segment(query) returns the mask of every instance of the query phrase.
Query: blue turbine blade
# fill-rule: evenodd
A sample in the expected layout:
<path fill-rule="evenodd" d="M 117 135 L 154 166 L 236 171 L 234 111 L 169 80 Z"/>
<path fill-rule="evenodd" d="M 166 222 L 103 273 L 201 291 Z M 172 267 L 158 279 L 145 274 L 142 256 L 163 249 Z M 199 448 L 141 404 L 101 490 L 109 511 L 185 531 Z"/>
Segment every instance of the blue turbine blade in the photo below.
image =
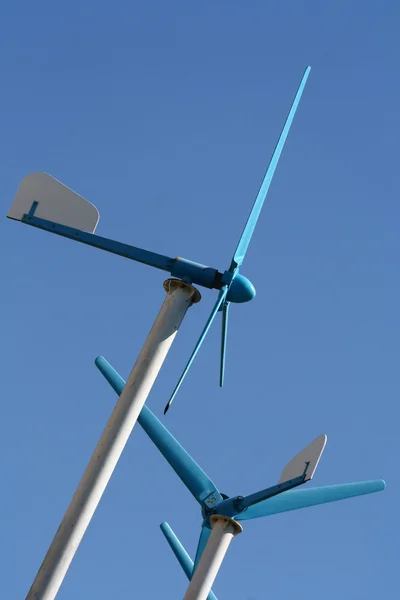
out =
<path fill-rule="evenodd" d="M 305 72 L 297 92 L 288 116 L 273 154 L 263 181 L 251 211 L 235 252 L 230 268 L 231 272 L 241 265 L 243 261 L 256 225 L 273 177 L 282 151 L 298 106 L 311 69 L 309 66 Z"/>
<path fill-rule="evenodd" d="M 191 580 L 193 569 L 194 564 L 190 557 L 181 543 L 167 522 L 163 522 L 160 527 L 170 547 L 174 553 L 177 559 L 188 579 Z"/>
<path fill-rule="evenodd" d="M 138 418 L 138 422 L 155 445 L 162 454 L 184 484 L 199 503 L 200 503 L 213 492 L 220 502 L 222 499 L 215 485 L 199 466 L 151 411 L 150 409 L 144 406 Z M 108 362 L 104 357 L 97 357 L 95 363 L 100 371 L 119 396 L 122 392 L 126 382 L 123 379 Z"/>
<path fill-rule="evenodd" d="M 183 546 L 167 522 L 163 522 L 160 527 L 170 547 L 174 553 L 178 561 L 189 580 L 191 580 L 194 566 L 193 562 Z M 212 591 L 208 594 L 207 600 L 218 600 Z"/>
<path fill-rule="evenodd" d="M 229 309 L 230 303 L 228 302 L 224 304 L 222 311 L 222 331 L 221 348 L 220 371 L 220 387 L 223 387 L 225 370 L 226 352 L 227 337 L 228 325 Z"/>
<path fill-rule="evenodd" d="M 385 489 L 385 483 L 382 479 L 372 481 L 360 482 L 306 489 L 291 490 L 278 495 L 250 507 L 244 512 L 236 516 L 235 519 L 240 521 L 267 516 L 284 512 L 313 506 L 317 505 L 381 491 Z"/>
<path fill-rule="evenodd" d="M 211 526 L 207 523 L 203 523 L 195 557 L 193 572 L 195 571 L 200 560 L 202 554 L 207 544 L 209 538 L 211 534 Z"/>
<path fill-rule="evenodd" d="M 223 286 L 220 291 L 217 301 L 208 319 L 201 335 L 183 372 L 167 404 L 164 410 L 164 415 L 168 411 L 184 379 L 192 364 L 197 353 L 205 338 L 216 315 L 222 304 L 225 300 L 228 290 L 228 286 Z"/>

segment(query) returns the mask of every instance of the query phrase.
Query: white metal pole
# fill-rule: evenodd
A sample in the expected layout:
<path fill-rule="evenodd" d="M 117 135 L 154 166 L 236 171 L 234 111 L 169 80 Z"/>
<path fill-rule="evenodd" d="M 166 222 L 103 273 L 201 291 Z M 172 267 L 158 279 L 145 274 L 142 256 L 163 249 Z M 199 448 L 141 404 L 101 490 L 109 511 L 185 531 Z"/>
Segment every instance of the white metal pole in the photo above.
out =
<path fill-rule="evenodd" d="M 212 530 L 211 534 L 192 578 L 190 584 L 184 597 L 184 600 L 206 600 L 209 594 L 222 563 L 230 543 L 234 536 L 238 535 L 242 530 L 241 525 L 233 519 L 219 515 L 212 515 L 210 519 Z"/>
<path fill-rule="evenodd" d="M 54 600 L 74 556 L 120 457 L 174 339 L 180 325 L 189 307 L 200 300 L 200 293 L 192 286 L 180 280 L 170 279 L 163 283 L 167 296 L 156 319 L 102 435 L 85 471 L 76 491 L 25 600 Z"/>

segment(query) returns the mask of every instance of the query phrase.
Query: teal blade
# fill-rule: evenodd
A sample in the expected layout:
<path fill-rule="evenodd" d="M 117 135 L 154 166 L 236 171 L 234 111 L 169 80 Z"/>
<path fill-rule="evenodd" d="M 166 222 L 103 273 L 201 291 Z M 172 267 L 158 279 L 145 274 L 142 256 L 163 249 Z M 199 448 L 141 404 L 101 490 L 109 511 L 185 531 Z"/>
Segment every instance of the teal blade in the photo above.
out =
<path fill-rule="evenodd" d="M 317 505 L 381 491 L 385 489 L 385 483 L 383 480 L 360 482 L 306 489 L 291 490 L 278 495 L 250 507 L 244 512 L 235 516 L 235 519 L 239 521 L 252 519 L 313 506 Z"/>
<path fill-rule="evenodd" d="M 225 370 L 226 351 L 228 324 L 229 309 L 230 303 L 226 302 L 223 307 L 222 312 L 222 331 L 221 348 L 220 371 L 220 387 L 223 387 Z"/>
<path fill-rule="evenodd" d="M 201 335 L 183 372 L 167 404 L 164 410 L 164 415 L 168 411 L 178 391 L 181 386 L 183 381 L 187 374 L 206 336 L 215 317 L 221 306 L 225 300 L 228 290 L 228 286 L 223 286 L 220 291 L 217 301 L 208 319 Z"/>
<path fill-rule="evenodd" d="M 189 580 L 191 580 L 194 566 L 194 564 L 189 555 L 167 522 L 163 522 L 160 527 L 169 545 L 176 557 L 178 561 Z M 217 599 L 212 590 L 207 597 L 207 600 L 217 600 Z"/>
<path fill-rule="evenodd" d="M 138 422 L 190 492 L 198 502 L 202 505 L 204 500 L 212 494 L 219 502 L 223 499 L 215 485 L 212 481 L 200 467 L 152 412 L 150 409 L 144 406 L 138 418 Z M 125 381 L 109 363 L 104 357 L 97 357 L 95 363 L 97 367 L 118 395 L 120 395 L 125 385 Z"/>
<path fill-rule="evenodd" d="M 194 564 L 193 574 L 200 560 L 202 554 L 206 546 L 208 541 L 211 534 L 211 528 L 208 523 L 204 522 L 202 526 L 201 532 L 197 548 Z"/>
<path fill-rule="evenodd" d="M 191 580 L 193 569 L 193 562 L 183 546 L 167 522 L 163 522 L 160 526 L 161 530 L 165 537 L 169 545 L 177 559 L 188 579 Z"/>
<path fill-rule="evenodd" d="M 259 217 L 274 174 L 281 154 L 289 132 L 302 95 L 310 72 L 311 68 L 307 67 L 304 74 L 277 144 L 274 151 L 263 181 L 237 246 L 230 268 L 231 273 L 242 264 Z"/>

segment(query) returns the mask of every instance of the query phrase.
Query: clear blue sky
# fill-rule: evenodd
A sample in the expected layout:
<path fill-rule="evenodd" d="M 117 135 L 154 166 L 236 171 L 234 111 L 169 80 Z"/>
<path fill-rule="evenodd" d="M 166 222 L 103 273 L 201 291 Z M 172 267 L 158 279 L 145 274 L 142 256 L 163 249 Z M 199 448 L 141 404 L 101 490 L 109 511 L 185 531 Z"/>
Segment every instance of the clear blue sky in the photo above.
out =
<path fill-rule="evenodd" d="M 328 433 L 328 444 L 312 485 L 322 485 L 383 477 L 388 484 L 384 493 L 245 523 L 244 532 L 232 544 L 215 586 L 219 600 L 258 600 L 283 598 L 370 599 L 397 595 L 399 551 L 398 481 L 399 359 L 399 104 L 400 10 L 397 2 L 206 1 L 90 2 L 3 2 L 0 12 L 1 231 L 2 314 L 1 321 L 1 453 L 2 457 L 1 530 L 2 599 L 24 598 L 117 398 L 93 365 L 96 356 L 103 353 L 126 378 L 164 298 L 162 273 L 4 219 L 22 176 L 36 170 L 48 172 L 96 204 L 102 214 L 97 233 L 173 256 L 178 255 L 226 269 L 304 68 L 310 63 L 312 73 L 242 271 L 258 288 L 254 302 L 232 307 L 225 389 L 217 388 L 220 327 L 216 323 L 165 422 L 227 495 L 247 494 L 276 482 L 284 463 L 319 433 Z M 183 598 L 187 581 L 158 528 L 167 519 L 193 556 L 202 518 L 195 502 L 143 433 L 136 427 L 59 594 L 59 599 Z M 191 309 L 147 403 L 159 417 L 216 297 L 214 292 L 204 290 L 202 303 Z"/>

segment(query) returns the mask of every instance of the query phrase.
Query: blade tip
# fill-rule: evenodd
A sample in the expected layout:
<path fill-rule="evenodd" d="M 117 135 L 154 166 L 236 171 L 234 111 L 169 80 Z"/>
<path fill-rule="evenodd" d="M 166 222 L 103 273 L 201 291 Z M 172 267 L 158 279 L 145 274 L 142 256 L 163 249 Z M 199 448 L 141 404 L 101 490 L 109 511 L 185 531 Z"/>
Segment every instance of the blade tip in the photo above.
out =
<path fill-rule="evenodd" d="M 102 365 L 102 363 L 107 362 L 105 358 L 103 356 L 99 355 L 100 356 L 97 356 L 94 362 L 96 366 L 96 367 L 100 368 Z"/>
<path fill-rule="evenodd" d="M 167 413 L 170 408 L 175 397 L 180 386 L 180 382 L 176 387 L 169 400 L 164 410 L 164 415 Z"/>

